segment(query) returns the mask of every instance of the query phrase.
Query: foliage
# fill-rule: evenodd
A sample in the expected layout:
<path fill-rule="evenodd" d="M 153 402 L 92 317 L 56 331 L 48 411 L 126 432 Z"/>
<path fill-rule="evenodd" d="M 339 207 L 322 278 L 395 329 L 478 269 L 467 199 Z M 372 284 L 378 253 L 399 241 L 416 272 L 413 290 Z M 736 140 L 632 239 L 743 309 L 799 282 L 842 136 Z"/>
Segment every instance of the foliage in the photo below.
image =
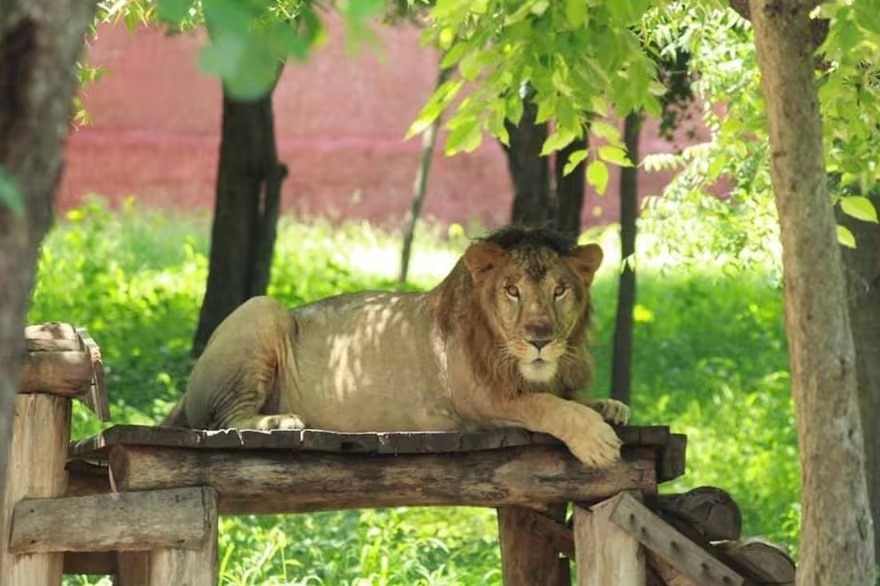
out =
<path fill-rule="evenodd" d="M 646 10 L 664 4 L 663 0 L 641 0 L 633 2 L 590 3 L 581 1 L 551 2 L 544 0 L 482 0 L 475 2 L 460 0 L 441 0 L 432 7 L 423 39 L 444 51 L 441 67 L 455 67 L 458 72 L 434 92 L 409 130 L 410 136 L 422 131 L 448 107 L 453 113 L 445 124 L 449 132 L 446 141 L 446 152 L 471 151 L 478 147 L 486 130 L 506 145 L 509 139 L 504 120 L 517 124 L 523 113 L 522 100 L 528 90 L 530 99 L 537 107 L 537 124 L 553 119 L 555 128 L 543 144 L 542 156 L 563 148 L 582 135 L 592 118 L 644 109 L 655 116 L 661 112 L 657 96 L 665 94 L 665 87 L 657 81 L 656 66 L 643 47 L 645 40 L 638 25 Z M 593 124 L 591 131 L 608 142 L 603 148 L 589 147 L 592 172 L 587 178 L 592 182 L 607 175 L 606 163 L 629 165 L 619 130 L 611 124 Z M 580 150 L 571 155 L 579 160 L 586 158 L 587 151 Z"/>
<path fill-rule="evenodd" d="M 687 476 L 666 488 L 678 490 L 711 483 L 729 490 L 743 507 L 747 535 L 761 534 L 794 547 L 797 533 L 798 466 L 781 317 L 781 295 L 774 280 L 756 267 L 722 278 L 717 271 L 659 270 L 659 265 L 640 265 L 640 302 L 635 311 L 634 411 L 637 424 L 667 424 L 689 435 Z M 184 390 L 189 364 L 188 348 L 206 278 L 207 218 L 177 217 L 139 211 L 128 205 L 114 213 L 96 201 L 68 213 L 67 220 L 52 231 L 43 249 L 30 323 L 57 320 L 87 327 L 103 349 L 114 422 L 152 423 L 160 419 Z M 493 511 L 481 509 L 397 508 L 278 517 L 223 518 L 220 556 L 225 584 L 500 584 L 497 538 Z M 398 253 L 393 235 L 359 223 L 335 227 L 320 222 L 307 224 L 283 220 L 270 292 L 291 305 L 342 291 L 394 287 Z M 594 355 L 598 366 L 596 396 L 608 388 L 616 279 L 613 237 L 602 242 L 609 258 L 594 287 L 597 310 Z M 416 243 L 414 265 L 415 287 L 423 289 L 437 282 L 451 266 L 465 242 L 456 228 L 451 243 L 438 230 L 426 231 Z M 81 407 L 75 408 L 74 433 L 80 438 L 101 428 Z"/>

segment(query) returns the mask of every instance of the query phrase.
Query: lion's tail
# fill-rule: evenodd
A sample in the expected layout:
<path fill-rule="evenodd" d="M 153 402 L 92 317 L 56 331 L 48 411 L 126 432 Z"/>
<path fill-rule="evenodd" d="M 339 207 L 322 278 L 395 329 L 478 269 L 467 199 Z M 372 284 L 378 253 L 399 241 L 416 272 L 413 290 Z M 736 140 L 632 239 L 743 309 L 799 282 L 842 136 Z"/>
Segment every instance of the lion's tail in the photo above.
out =
<path fill-rule="evenodd" d="M 187 428 L 190 427 L 186 415 L 183 398 L 175 404 L 170 413 L 160 423 L 161 426 L 172 427 L 183 427 Z"/>

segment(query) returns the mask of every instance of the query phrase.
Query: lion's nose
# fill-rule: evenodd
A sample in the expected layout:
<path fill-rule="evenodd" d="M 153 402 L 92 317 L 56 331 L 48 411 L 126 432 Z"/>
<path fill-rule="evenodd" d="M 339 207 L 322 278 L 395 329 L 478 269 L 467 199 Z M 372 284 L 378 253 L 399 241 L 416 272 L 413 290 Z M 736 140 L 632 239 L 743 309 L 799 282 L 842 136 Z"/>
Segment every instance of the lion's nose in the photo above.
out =
<path fill-rule="evenodd" d="M 532 338 L 528 340 L 530 344 L 536 347 L 540 351 L 544 347 L 550 343 L 553 339 L 548 337 L 549 338 Z"/>

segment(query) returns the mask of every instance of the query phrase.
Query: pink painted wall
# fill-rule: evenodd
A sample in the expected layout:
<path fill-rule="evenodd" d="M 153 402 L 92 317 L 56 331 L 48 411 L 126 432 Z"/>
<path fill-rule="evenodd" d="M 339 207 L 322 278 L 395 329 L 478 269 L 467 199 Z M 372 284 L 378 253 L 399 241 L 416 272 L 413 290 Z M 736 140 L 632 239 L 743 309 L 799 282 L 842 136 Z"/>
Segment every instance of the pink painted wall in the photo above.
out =
<path fill-rule="evenodd" d="M 283 186 L 283 210 L 395 223 L 406 214 L 420 147 L 419 138 L 403 141 L 404 132 L 433 88 L 436 72 L 436 55 L 418 44 L 418 30 L 405 26 L 381 29 L 382 49 L 349 57 L 340 39 L 340 27 L 331 21 L 331 40 L 313 54 L 307 63 L 291 62 L 285 69 L 274 99 L 280 158 L 288 164 L 290 174 Z M 177 209 L 210 209 L 213 203 L 221 112 L 220 83 L 197 70 L 197 53 L 203 41 L 200 34 L 166 36 L 162 31 L 142 29 L 132 33 L 120 26 L 102 26 L 88 50 L 88 62 L 107 68 L 107 76 L 85 89 L 83 99 L 93 123 L 74 132 L 69 141 L 59 203 L 62 209 L 78 204 L 87 193 L 99 193 L 115 201 L 134 194 L 142 204 Z M 449 157 L 436 153 L 424 215 L 446 222 L 466 222 L 475 218 L 490 226 L 504 223 L 509 215 L 511 188 L 503 152 L 494 140 L 488 139 L 476 152 Z M 584 215 L 587 223 L 603 223 L 617 218 L 616 171 L 606 197 L 588 194 Z M 643 132 L 642 153 L 672 150 L 673 146 L 658 138 L 653 124 Z M 642 193 L 659 193 L 666 178 L 642 173 Z"/>

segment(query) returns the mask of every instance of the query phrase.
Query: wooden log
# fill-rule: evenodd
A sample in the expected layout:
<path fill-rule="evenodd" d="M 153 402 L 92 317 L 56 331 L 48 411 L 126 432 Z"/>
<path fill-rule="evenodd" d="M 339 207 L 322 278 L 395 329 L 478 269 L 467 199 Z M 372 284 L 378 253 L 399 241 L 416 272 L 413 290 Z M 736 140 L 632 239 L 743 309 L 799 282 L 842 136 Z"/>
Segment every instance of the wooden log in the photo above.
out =
<path fill-rule="evenodd" d="M 208 507 L 215 507 L 213 490 L 208 488 L 181 488 L 167 490 L 132 492 L 76 497 L 65 497 L 45 499 L 24 499 L 15 505 L 9 549 L 16 554 L 68 551 L 150 550 L 160 548 L 199 549 L 206 539 L 208 530 L 203 521 Z M 88 531 L 83 531 L 82 520 L 88 520 Z"/>
<path fill-rule="evenodd" d="M 714 487 L 698 487 L 684 494 L 660 494 L 646 498 L 646 505 L 667 520 L 671 518 L 684 522 L 707 541 L 736 540 L 740 538 L 742 527 L 741 513 L 737 504 L 725 490 Z"/>
<path fill-rule="evenodd" d="M 759 584 L 770 584 L 784 586 L 794 584 L 796 569 L 794 561 L 782 547 L 759 538 L 751 538 L 746 540 L 722 542 L 715 544 L 715 549 L 721 558 L 737 569 L 751 580 Z"/>
<path fill-rule="evenodd" d="M 620 501 L 620 497 L 629 495 L 619 495 L 587 509 L 578 506 L 574 506 L 574 535 L 576 554 L 577 586 L 643 586 L 646 582 L 644 551 L 636 538 L 613 522 L 612 515 Z"/>
<path fill-rule="evenodd" d="M 28 354 L 23 365 L 19 381 L 19 393 L 46 393 L 67 396 L 74 396 L 87 392 L 92 383 L 94 370 L 91 355 L 88 351 L 78 351 L 36 352 Z"/>
<path fill-rule="evenodd" d="M 254 452 L 129 447 L 115 446 L 110 455 L 111 474 L 120 490 L 143 490 L 190 486 L 212 486 L 219 492 L 221 514 L 237 514 L 300 512 L 368 507 L 446 505 L 496 506 L 606 498 L 623 490 L 656 492 L 655 464 L 650 455 L 635 455 L 606 469 L 587 468 L 578 462 L 564 446 L 541 445 L 480 452 L 392 456 L 380 455 L 375 456 L 272 451 Z"/>
<path fill-rule="evenodd" d="M 118 552 L 117 557 L 117 572 L 114 578 L 114 586 L 149 586 L 150 582 L 150 577 L 151 557 L 150 552 L 144 551 L 138 552 L 130 551 L 128 552 Z"/>
<path fill-rule="evenodd" d="M 621 493 L 611 514 L 611 520 L 675 568 L 701 586 L 741 586 L 745 578 L 715 558 L 698 545 L 668 524 L 631 495 Z"/>
<path fill-rule="evenodd" d="M 71 401 L 67 398 L 48 394 L 31 394 L 16 396 L 12 430 L 12 441 L 9 446 L 5 492 L 0 501 L 0 586 L 56 586 L 61 583 L 63 567 L 63 554 L 59 552 L 17 556 L 7 549 L 12 523 L 12 514 L 15 504 L 23 498 L 43 498 L 63 495 L 66 488 L 65 462 L 69 437 Z"/>
<path fill-rule="evenodd" d="M 558 525 L 565 532 L 564 521 L 567 507 L 565 503 L 556 504 L 549 517 L 526 508 L 510 506 L 500 507 L 497 511 L 504 586 L 530 586 L 538 584 L 545 586 L 568 586 L 571 582 L 571 575 L 569 559 L 561 557 L 552 538 L 548 539 L 548 534 L 552 534 L 551 525 Z M 573 543 L 568 546 L 573 550 Z"/>
<path fill-rule="evenodd" d="M 150 552 L 149 586 L 217 586 L 217 561 L 218 513 L 216 496 L 213 490 L 207 489 L 204 507 L 200 509 L 202 525 L 206 529 L 207 537 L 199 549 L 158 549 Z"/>
<path fill-rule="evenodd" d="M 70 575 L 74 574 L 101 575 L 114 575 L 117 571 L 117 556 L 116 552 L 108 551 L 103 552 L 64 552 L 63 573 Z"/>
<path fill-rule="evenodd" d="M 35 352 L 80 351 L 84 349 L 83 343 L 80 337 L 72 326 L 64 323 L 53 322 L 44 324 L 26 326 L 25 332 L 26 351 Z"/>
<path fill-rule="evenodd" d="M 93 370 L 92 382 L 87 392 L 81 397 L 85 404 L 98 416 L 100 420 L 106 422 L 110 421 L 109 403 L 106 390 L 104 375 L 102 354 L 98 345 L 84 328 L 77 328 L 76 333 L 81 339 L 84 349 L 89 352 Z"/>

